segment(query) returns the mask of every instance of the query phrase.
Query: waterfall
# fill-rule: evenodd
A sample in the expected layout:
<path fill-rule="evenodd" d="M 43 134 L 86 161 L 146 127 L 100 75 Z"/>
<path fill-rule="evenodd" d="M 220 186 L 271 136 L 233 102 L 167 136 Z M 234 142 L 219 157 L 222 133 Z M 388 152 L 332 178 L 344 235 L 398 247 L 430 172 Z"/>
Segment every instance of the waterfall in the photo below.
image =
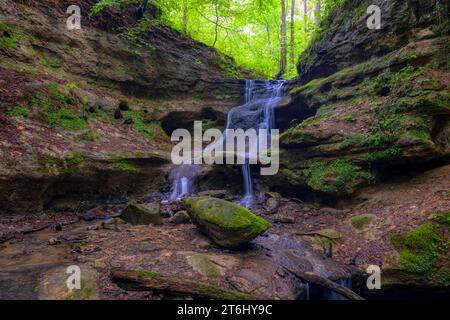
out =
<path fill-rule="evenodd" d="M 169 200 L 178 200 L 191 194 L 196 190 L 194 190 L 195 184 L 195 180 L 200 172 L 199 166 L 195 165 L 188 165 L 187 164 L 178 166 L 171 171 L 169 178 L 172 186 L 170 195 Z"/>
<path fill-rule="evenodd" d="M 217 143 L 226 144 L 227 129 L 241 129 L 245 130 L 252 129 L 264 129 L 268 130 L 268 140 L 273 136 L 271 130 L 275 128 L 275 121 L 274 108 L 279 104 L 283 97 L 283 89 L 284 81 L 268 81 L 246 80 L 245 95 L 245 104 L 234 108 L 228 113 L 226 128 L 225 132 Z M 198 175 L 200 171 L 199 166 L 186 164 L 176 167 L 171 173 L 169 179 L 171 183 L 171 192 L 169 200 L 177 200 L 187 196 L 194 192 L 195 179 Z M 244 195 L 240 202 L 243 206 L 250 207 L 254 200 L 254 194 L 253 181 L 251 171 L 251 166 L 248 160 L 249 156 L 257 156 L 255 155 L 249 155 L 249 149 L 247 145 L 246 162 L 241 167 L 243 177 Z"/>
<path fill-rule="evenodd" d="M 226 129 L 236 129 L 240 128 L 245 130 L 253 128 L 256 129 L 267 129 L 269 133 L 269 140 L 272 134 L 270 130 L 275 129 L 275 118 L 274 109 L 279 103 L 283 97 L 283 87 L 284 81 L 263 81 L 247 80 L 245 91 L 245 104 L 235 108 L 229 113 Z M 251 167 L 247 160 L 245 164 L 241 167 L 243 177 L 244 189 L 244 196 L 240 202 L 243 205 L 248 208 L 252 205 L 254 198 L 253 181 L 251 173 Z"/>

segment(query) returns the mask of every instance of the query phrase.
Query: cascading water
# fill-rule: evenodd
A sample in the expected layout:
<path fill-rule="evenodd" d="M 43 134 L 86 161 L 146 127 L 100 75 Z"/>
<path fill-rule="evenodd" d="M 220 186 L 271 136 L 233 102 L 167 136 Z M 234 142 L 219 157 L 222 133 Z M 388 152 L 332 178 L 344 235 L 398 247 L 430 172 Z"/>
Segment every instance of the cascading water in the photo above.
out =
<path fill-rule="evenodd" d="M 199 173 L 201 169 L 196 165 L 188 165 L 187 164 L 178 166 L 170 173 L 169 180 L 172 186 L 170 195 L 169 200 L 178 200 L 191 194 L 194 192 L 195 180 Z"/>
<path fill-rule="evenodd" d="M 268 139 L 271 139 L 272 131 L 275 127 L 275 122 L 274 109 L 280 102 L 283 98 L 283 87 L 284 81 L 265 81 L 247 80 L 245 91 L 245 104 L 232 109 L 228 114 L 228 118 L 225 132 L 217 143 L 225 144 L 228 129 L 241 129 L 245 130 L 252 129 L 266 129 L 268 133 Z M 200 171 L 198 166 L 185 164 L 177 167 L 171 172 L 170 179 L 172 186 L 169 200 L 177 200 L 192 194 L 195 180 Z M 245 193 L 240 203 L 248 208 L 253 204 L 254 196 L 253 181 L 251 173 L 251 167 L 248 158 L 255 155 L 249 155 L 247 150 L 245 164 L 241 166 Z"/>
<path fill-rule="evenodd" d="M 229 114 L 226 129 L 264 129 L 268 130 L 268 139 L 270 139 L 272 134 L 272 129 L 275 129 L 275 123 L 274 108 L 279 104 L 283 97 L 283 87 L 284 81 L 264 81 L 246 80 L 245 105 L 234 108 Z M 251 206 L 254 200 L 253 180 L 251 173 L 251 167 L 248 161 L 241 166 L 245 192 L 241 204 L 247 207 Z"/>

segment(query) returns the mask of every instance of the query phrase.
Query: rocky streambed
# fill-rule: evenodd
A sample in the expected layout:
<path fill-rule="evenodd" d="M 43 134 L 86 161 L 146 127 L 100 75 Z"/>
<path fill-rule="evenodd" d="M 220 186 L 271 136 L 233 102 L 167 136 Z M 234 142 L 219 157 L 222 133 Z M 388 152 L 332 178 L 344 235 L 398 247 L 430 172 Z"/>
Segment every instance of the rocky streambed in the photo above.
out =
<path fill-rule="evenodd" d="M 143 270 L 180 279 L 188 279 L 233 292 L 238 292 L 265 299 L 316 299 L 336 298 L 329 290 L 309 285 L 289 272 L 311 273 L 342 284 L 346 278 L 353 280 L 353 288 L 365 297 L 375 298 L 391 291 L 407 278 L 391 276 L 385 278 L 386 288 L 374 295 L 364 289 L 365 279 L 364 274 L 367 264 L 380 264 L 386 274 L 394 275 L 400 269 L 382 265 L 386 256 L 396 256 L 395 250 L 389 241 L 375 241 L 373 231 L 383 240 L 393 228 L 398 228 L 396 218 L 401 216 L 403 207 L 418 213 L 407 223 L 416 224 L 428 219 L 430 210 L 442 211 L 448 202 L 438 200 L 434 195 L 445 191 L 445 179 L 449 178 L 450 168 L 446 167 L 421 175 L 420 179 L 382 186 L 376 190 L 367 189 L 361 196 L 365 198 L 357 205 L 342 209 L 322 207 L 293 198 L 279 198 L 275 201 L 267 194 L 266 201 L 256 203 L 253 211 L 271 223 L 272 227 L 265 233 L 249 243 L 233 249 L 221 248 L 183 214 L 184 202 L 175 202 L 158 207 L 159 222 L 155 224 L 133 225 L 115 217 L 122 212 L 126 205 L 107 205 L 76 214 L 50 213 L 36 217 L 3 217 L 0 225 L 3 238 L 0 247 L 0 294 L 2 299 L 170 299 L 178 296 L 160 292 L 125 290 L 123 285 L 112 280 L 111 273 L 117 270 Z M 75 264 L 81 268 L 83 289 L 69 293 L 66 284 L 68 278 L 67 267 Z M 414 284 L 405 281 L 401 289 L 418 296 L 432 293 L 441 297 L 446 294 L 445 287 L 433 286 L 430 282 L 416 293 Z M 370 228 L 352 225 L 351 218 L 374 211 Z M 389 226 L 381 222 L 383 211 L 374 210 L 375 206 L 385 212 L 396 209 Z M 418 192 L 428 196 L 429 200 L 411 204 L 411 196 Z M 139 201 L 151 209 L 158 194 Z M 435 188 L 424 188 L 431 180 L 435 181 Z M 223 196 L 230 199 L 239 197 L 225 192 Z M 382 199 L 388 191 L 392 197 Z M 214 190 L 213 194 L 221 196 L 220 192 Z"/>

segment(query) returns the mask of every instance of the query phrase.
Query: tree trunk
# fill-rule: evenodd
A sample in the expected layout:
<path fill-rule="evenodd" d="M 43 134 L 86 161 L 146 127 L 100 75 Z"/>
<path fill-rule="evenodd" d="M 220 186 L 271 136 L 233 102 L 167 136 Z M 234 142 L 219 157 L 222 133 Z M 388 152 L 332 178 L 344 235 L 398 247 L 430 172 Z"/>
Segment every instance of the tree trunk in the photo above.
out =
<path fill-rule="evenodd" d="M 286 24 L 286 11 L 285 0 L 281 0 L 281 22 L 280 43 L 280 70 L 278 75 L 277 78 L 281 78 L 284 74 L 286 72 L 287 56 L 287 42 L 286 35 L 287 31 Z"/>
<path fill-rule="evenodd" d="M 216 17 L 215 30 L 215 37 L 214 42 L 212 46 L 213 47 L 215 47 L 216 44 L 218 39 L 218 35 L 219 19 L 219 6 L 217 3 L 215 6 Z"/>
<path fill-rule="evenodd" d="M 315 21 L 316 25 L 320 23 L 321 9 L 321 1 L 319 0 L 317 0 L 317 2 L 314 6 L 314 13 Z"/>
<path fill-rule="evenodd" d="M 132 271 L 114 271 L 111 275 L 112 281 L 125 290 L 134 291 L 151 291 L 176 296 L 185 296 L 202 299 L 231 300 L 259 300 L 260 298 L 247 294 L 235 291 L 227 290 L 217 286 L 180 276 L 180 277 L 152 272 L 145 270 L 134 270 Z"/>
<path fill-rule="evenodd" d="M 290 50 L 290 59 L 292 64 L 295 64 L 295 9 L 296 1 L 294 0 L 292 0 L 291 5 L 291 25 Z"/>
<path fill-rule="evenodd" d="M 285 269 L 289 272 L 297 277 L 308 282 L 327 288 L 337 293 L 338 293 L 351 300 L 366 300 L 351 290 L 336 283 L 323 277 L 310 273 L 306 273 L 295 271 L 291 269 Z"/>
<path fill-rule="evenodd" d="M 182 16 L 183 32 L 184 34 L 188 34 L 188 7 L 187 0 L 183 0 L 182 5 Z"/>
<path fill-rule="evenodd" d="M 307 31 L 308 15 L 308 4 L 307 0 L 305 0 L 303 1 L 304 9 L 304 29 L 306 33 Z"/>

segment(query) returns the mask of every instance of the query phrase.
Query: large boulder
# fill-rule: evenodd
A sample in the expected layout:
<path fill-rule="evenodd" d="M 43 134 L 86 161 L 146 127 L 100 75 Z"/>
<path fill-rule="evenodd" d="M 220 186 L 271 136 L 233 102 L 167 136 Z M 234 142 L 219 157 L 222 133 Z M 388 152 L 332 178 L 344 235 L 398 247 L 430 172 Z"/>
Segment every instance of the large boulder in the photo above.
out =
<path fill-rule="evenodd" d="M 121 214 L 121 219 L 133 225 L 147 225 L 151 224 L 160 225 L 162 224 L 162 217 L 160 214 L 160 206 L 159 202 L 155 202 L 150 204 L 145 205 L 139 204 L 135 201 L 131 201 Z"/>
<path fill-rule="evenodd" d="M 230 248 L 237 247 L 250 241 L 262 234 L 270 228 L 271 224 L 265 220 L 255 215 L 245 208 L 236 204 L 220 199 L 209 197 L 202 197 L 200 198 L 190 198 L 186 200 L 188 212 L 192 219 L 200 228 L 206 234 L 217 244 L 223 247 Z"/>

